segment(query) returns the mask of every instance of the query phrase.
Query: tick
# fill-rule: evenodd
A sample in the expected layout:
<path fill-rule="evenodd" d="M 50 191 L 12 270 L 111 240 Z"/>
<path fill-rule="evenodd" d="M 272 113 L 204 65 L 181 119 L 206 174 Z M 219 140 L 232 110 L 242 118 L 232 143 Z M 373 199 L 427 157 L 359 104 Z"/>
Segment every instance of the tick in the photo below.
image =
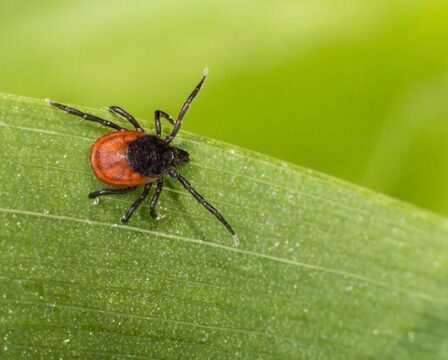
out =
<path fill-rule="evenodd" d="M 149 213 L 152 218 L 159 219 L 157 208 L 158 201 L 164 185 L 164 177 L 169 176 L 175 179 L 201 204 L 222 223 L 234 237 L 236 246 L 238 244 L 235 232 L 219 211 L 203 198 L 175 168 L 188 164 L 190 160 L 188 152 L 177 147 L 171 145 L 182 125 L 182 121 L 192 102 L 201 90 L 207 75 L 207 68 L 201 79 L 183 105 L 177 118 L 174 119 L 164 111 L 155 110 L 155 135 L 146 133 L 134 117 L 118 106 L 112 106 L 108 108 L 111 113 L 125 119 L 133 126 L 134 130 L 129 130 L 108 120 L 81 111 L 49 100 L 50 104 L 68 113 L 113 129 L 116 131 L 99 138 L 92 147 L 90 159 L 94 175 L 102 182 L 115 187 L 92 192 L 88 195 L 90 199 L 95 199 L 101 196 L 124 194 L 134 190 L 139 186 L 143 186 L 142 192 L 121 219 L 121 223 L 126 223 L 148 196 L 153 184 L 157 184 L 150 203 Z M 173 127 L 171 133 L 162 139 L 162 132 L 161 119 L 167 120 Z"/>

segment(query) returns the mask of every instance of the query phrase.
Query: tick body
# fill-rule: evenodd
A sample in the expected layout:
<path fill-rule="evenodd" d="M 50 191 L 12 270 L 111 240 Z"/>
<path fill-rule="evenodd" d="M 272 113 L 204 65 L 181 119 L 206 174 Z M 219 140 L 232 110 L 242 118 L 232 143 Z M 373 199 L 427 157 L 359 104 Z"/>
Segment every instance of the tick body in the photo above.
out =
<path fill-rule="evenodd" d="M 138 208 L 148 196 L 153 184 L 157 184 L 150 203 L 150 217 L 159 218 L 156 208 L 164 183 L 164 177 L 169 176 L 179 181 L 182 186 L 200 203 L 221 222 L 234 237 L 234 244 L 239 245 L 235 232 L 219 211 L 204 199 L 176 169 L 177 167 L 188 164 L 190 160 L 189 155 L 186 151 L 171 145 L 181 127 L 183 118 L 195 98 L 203 86 L 207 74 L 206 70 L 200 81 L 183 105 L 177 119 L 160 110 L 155 111 L 155 122 L 156 134 L 147 134 L 134 117 L 118 106 L 109 107 L 110 112 L 125 119 L 135 128 L 130 131 L 110 121 L 55 102 L 50 101 L 50 104 L 68 113 L 82 118 L 88 121 L 96 122 L 116 130 L 98 139 L 92 147 L 90 160 L 93 172 L 98 179 L 104 183 L 114 186 L 114 188 L 98 190 L 89 194 L 89 198 L 94 199 L 100 196 L 123 194 L 135 190 L 138 186 L 143 186 L 142 192 L 121 219 L 121 223 L 126 223 Z M 174 126 L 168 137 L 162 138 L 161 129 L 161 122 L 163 118 Z"/>
<path fill-rule="evenodd" d="M 154 180 L 135 171 L 128 160 L 127 154 L 130 144 L 139 138 L 145 136 L 144 133 L 135 131 L 120 131 L 103 136 L 98 139 L 92 148 L 91 155 L 91 163 L 92 169 L 96 177 L 101 181 L 107 184 L 115 186 L 136 186 L 145 184 Z"/>

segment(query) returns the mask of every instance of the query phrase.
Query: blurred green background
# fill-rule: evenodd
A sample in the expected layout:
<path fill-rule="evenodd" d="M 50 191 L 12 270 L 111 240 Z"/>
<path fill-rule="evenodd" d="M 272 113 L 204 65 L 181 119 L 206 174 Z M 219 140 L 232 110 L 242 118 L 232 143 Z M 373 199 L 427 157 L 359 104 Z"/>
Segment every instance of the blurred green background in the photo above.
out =
<path fill-rule="evenodd" d="M 119 105 L 152 123 L 153 111 L 159 108 L 176 115 L 184 99 L 198 80 L 204 67 L 210 67 L 209 81 L 186 119 L 185 130 L 216 138 L 337 176 L 405 200 L 446 215 L 448 211 L 448 1 L 379 0 L 237 1 L 155 1 L 51 0 L 29 1 L 1 0 L 0 5 L 0 91 L 94 107 Z"/>

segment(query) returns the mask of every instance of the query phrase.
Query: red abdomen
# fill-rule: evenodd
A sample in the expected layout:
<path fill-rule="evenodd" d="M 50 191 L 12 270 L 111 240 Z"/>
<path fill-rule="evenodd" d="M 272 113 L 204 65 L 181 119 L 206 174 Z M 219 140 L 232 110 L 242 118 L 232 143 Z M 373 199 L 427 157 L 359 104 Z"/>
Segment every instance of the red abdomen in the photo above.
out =
<path fill-rule="evenodd" d="M 134 171 L 127 160 L 126 152 L 129 144 L 138 138 L 145 135 L 143 132 L 131 131 L 120 131 L 103 136 L 98 139 L 93 146 L 91 152 L 91 166 L 96 177 L 101 181 L 108 184 L 118 186 L 135 186 L 144 184 L 151 182 L 151 178 L 145 177 Z"/>

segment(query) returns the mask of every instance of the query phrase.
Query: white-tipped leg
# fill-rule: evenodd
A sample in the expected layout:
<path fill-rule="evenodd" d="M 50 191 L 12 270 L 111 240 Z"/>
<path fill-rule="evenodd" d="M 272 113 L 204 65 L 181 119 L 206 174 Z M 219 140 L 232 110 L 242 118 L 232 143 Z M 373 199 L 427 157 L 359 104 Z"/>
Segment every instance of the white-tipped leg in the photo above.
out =
<path fill-rule="evenodd" d="M 234 247 L 238 247 L 240 245 L 240 241 L 239 237 L 235 234 L 233 236 L 233 243 Z"/>
<path fill-rule="evenodd" d="M 178 180 L 185 189 L 201 204 L 212 214 L 221 222 L 234 238 L 234 244 L 236 247 L 239 243 L 239 240 L 234 230 L 231 226 L 225 219 L 222 214 L 199 194 L 191 185 L 186 179 L 174 170 L 171 169 L 170 176 Z"/>

